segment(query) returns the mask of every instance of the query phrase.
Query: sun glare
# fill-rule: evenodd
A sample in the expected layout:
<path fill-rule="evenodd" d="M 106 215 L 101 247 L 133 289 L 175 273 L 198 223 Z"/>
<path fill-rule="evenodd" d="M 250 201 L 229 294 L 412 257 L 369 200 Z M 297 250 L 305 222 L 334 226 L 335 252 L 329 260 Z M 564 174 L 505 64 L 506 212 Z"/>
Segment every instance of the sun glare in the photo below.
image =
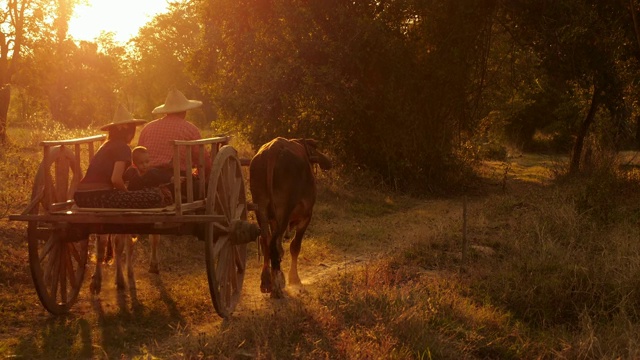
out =
<path fill-rule="evenodd" d="M 146 24 L 157 14 L 167 11 L 167 0 L 89 0 L 88 5 L 77 5 L 74 11 L 74 14 L 69 23 L 69 35 L 76 40 L 94 41 L 103 31 L 114 33 L 114 40 L 124 43 L 137 34 L 140 27 Z"/>

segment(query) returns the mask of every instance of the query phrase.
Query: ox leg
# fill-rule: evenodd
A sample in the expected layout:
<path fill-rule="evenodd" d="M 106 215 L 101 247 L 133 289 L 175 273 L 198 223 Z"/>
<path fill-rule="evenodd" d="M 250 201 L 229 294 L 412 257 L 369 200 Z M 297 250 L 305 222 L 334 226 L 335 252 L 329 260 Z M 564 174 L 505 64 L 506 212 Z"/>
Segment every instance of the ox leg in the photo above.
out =
<path fill-rule="evenodd" d="M 270 252 L 269 245 L 271 241 L 271 235 L 270 231 L 269 222 L 267 218 L 264 214 L 260 212 L 256 212 L 258 223 L 260 227 L 261 231 L 260 240 L 260 245 L 262 249 L 263 257 L 263 265 L 261 275 L 261 280 L 260 289 L 262 293 L 270 293 L 272 290 L 271 276 L 270 265 Z"/>
<path fill-rule="evenodd" d="M 112 236 L 115 242 L 115 253 L 116 275 L 116 285 L 119 290 L 122 290 L 126 288 L 126 284 L 124 278 L 123 262 L 126 262 L 127 280 L 129 288 L 135 288 L 135 281 L 133 267 L 133 238 L 131 234 L 120 234 Z"/>
<path fill-rule="evenodd" d="M 114 256 L 116 268 L 116 286 L 118 290 L 122 290 L 126 288 L 123 272 L 123 256 L 125 245 L 125 240 L 128 235 L 118 234 L 112 236 L 112 238 L 115 243 L 115 247 Z"/>
<path fill-rule="evenodd" d="M 109 241 L 109 235 L 95 235 L 96 253 L 96 266 L 90 285 L 90 292 L 93 294 L 99 294 L 101 290 L 102 278 L 102 265 L 104 261 L 105 257 L 105 250 L 107 245 Z"/>
<path fill-rule="evenodd" d="M 271 280 L 273 287 L 271 295 L 274 298 L 282 298 L 285 285 L 284 275 L 281 270 L 282 248 L 282 244 L 283 231 L 279 230 L 273 234 L 270 245 L 271 257 Z"/>
<path fill-rule="evenodd" d="M 135 285 L 134 268 L 133 270 L 134 264 L 134 257 L 133 259 L 134 253 L 134 243 L 138 238 L 130 234 L 124 236 L 126 241 L 125 248 L 125 252 L 127 267 L 127 272 L 128 284 L 130 289 L 135 289 Z"/>
<path fill-rule="evenodd" d="M 114 243 L 113 245 L 114 239 L 110 236 L 108 236 L 106 244 L 106 251 L 104 259 L 104 264 L 111 264 L 114 259 Z"/>
<path fill-rule="evenodd" d="M 297 262 L 299 254 L 301 250 L 301 245 L 302 239 L 310 222 L 311 216 L 298 224 L 296 228 L 295 236 L 290 245 L 291 261 L 291 265 L 288 276 L 289 284 L 294 285 L 302 285 L 298 274 L 297 267 Z"/>
<path fill-rule="evenodd" d="M 160 237 L 159 234 L 150 234 L 149 237 L 151 247 L 151 251 L 149 269 L 148 271 L 151 273 L 159 274 L 159 263 L 157 255 L 157 249 Z"/>

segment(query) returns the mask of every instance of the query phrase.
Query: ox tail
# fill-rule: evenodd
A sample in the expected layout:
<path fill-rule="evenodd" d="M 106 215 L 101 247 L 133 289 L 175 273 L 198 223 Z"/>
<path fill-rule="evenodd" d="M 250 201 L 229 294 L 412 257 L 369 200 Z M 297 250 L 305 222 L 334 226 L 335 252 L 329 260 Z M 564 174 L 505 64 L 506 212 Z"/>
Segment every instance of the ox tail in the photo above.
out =
<path fill-rule="evenodd" d="M 268 202 L 267 216 L 270 217 L 269 213 L 275 216 L 275 212 L 276 210 L 273 201 L 273 180 L 276 162 L 279 156 L 280 151 L 279 150 L 277 156 L 267 156 L 266 173 L 266 186 L 268 194 L 269 204 Z"/>

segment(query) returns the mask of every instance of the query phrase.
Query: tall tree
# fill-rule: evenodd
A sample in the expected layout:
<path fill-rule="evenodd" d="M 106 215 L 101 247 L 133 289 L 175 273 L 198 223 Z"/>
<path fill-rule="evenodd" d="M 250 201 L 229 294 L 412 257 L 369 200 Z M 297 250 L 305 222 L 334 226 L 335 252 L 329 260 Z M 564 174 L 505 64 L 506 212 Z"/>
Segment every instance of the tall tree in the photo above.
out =
<path fill-rule="evenodd" d="M 56 35 L 61 43 L 66 36 L 68 21 L 76 0 L 8 0 L 0 4 L 0 143 L 6 143 L 6 132 L 8 120 L 8 112 L 11 99 L 11 86 L 14 80 L 14 76 L 23 68 L 25 52 L 33 51 L 37 45 L 42 45 L 41 41 L 48 42 Z"/>
<path fill-rule="evenodd" d="M 203 44 L 196 57 L 198 73 L 225 118 L 235 119 L 245 127 L 253 144 L 257 146 L 275 136 L 313 136 L 321 139 L 347 162 L 378 174 L 386 182 L 399 188 L 424 191 L 425 183 L 447 184 L 447 171 L 455 168 L 450 155 L 461 134 L 470 130 L 485 109 L 481 108 L 487 50 L 496 2 L 492 0 L 477 0 L 464 2 L 399 0 L 346 2 L 337 0 L 314 2 L 295 0 L 260 1 L 256 0 L 206 2 L 203 9 L 204 33 Z"/>
<path fill-rule="evenodd" d="M 625 116 L 626 108 L 624 92 L 626 87 L 630 53 L 625 31 L 632 23 L 626 15 L 625 7 L 619 2 L 603 2 L 595 0 L 516 0 L 504 2 L 507 18 L 512 21 L 510 30 L 519 44 L 529 47 L 536 53 L 540 60 L 540 65 L 557 89 L 571 94 L 574 99 L 583 102 L 583 117 L 574 127 L 573 134 L 575 138 L 572 149 L 569 172 L 574 173 L 579 171 L 584 142 L 593 124 L 600 109 L 606 109 L 616 124 L 610 131 L 616 132 Z"/>
<path fill-rule="evenodd" d="M 187 67 L 194 51 L 199 45 L 201 26 L 197 12 L 197 4 L 201 1 L 190 1 L 170 3 L 167 12 L 155 16 L 149 23 L 142 27 L 136 37 L 131 40 L 128 65 L 129 71 L 126 82 L 123 89 L 132 106 L 142 113 L 148 115 L 152 109 L 163 101 L 169 88 L 174 87 L 179 88 L 187 97 L 202 99 L 204 103 L 203 112 L 198 111 L 189 114 L 190 118 L 197 114 L 195 119 L 190 119 L 202 125 L 208 125 L 206 118 L 210 122 L 213 116 L 210 101 L 204 98 L 198 84 L 192 77 Z"/>

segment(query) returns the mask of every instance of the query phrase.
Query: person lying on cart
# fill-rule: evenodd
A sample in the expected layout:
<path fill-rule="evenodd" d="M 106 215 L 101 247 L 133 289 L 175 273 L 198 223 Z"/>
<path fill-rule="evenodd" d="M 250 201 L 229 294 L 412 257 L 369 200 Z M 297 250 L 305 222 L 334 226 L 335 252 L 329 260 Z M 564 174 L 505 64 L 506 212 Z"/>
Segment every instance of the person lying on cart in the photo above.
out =
<path fill-rule="evenodd" d="M 131 152 L 130 144 L 134 137 L 138 126 L 144 124 L 146 120 L 136 119 L 120 104 L 111 123 L 104 125 L 100 129 L 108 132 L 107 140 L 101 145 L 90 162 L 85 175 L 79 183 L 74 198 L 77 206 L 91 208 L 152 208 L 163 207 L 166 202 L 165 196 L 159 187 L 144 188 L 139 190 L 127 190 L 123 176 L 125 171 L 131 164 Z"/>

